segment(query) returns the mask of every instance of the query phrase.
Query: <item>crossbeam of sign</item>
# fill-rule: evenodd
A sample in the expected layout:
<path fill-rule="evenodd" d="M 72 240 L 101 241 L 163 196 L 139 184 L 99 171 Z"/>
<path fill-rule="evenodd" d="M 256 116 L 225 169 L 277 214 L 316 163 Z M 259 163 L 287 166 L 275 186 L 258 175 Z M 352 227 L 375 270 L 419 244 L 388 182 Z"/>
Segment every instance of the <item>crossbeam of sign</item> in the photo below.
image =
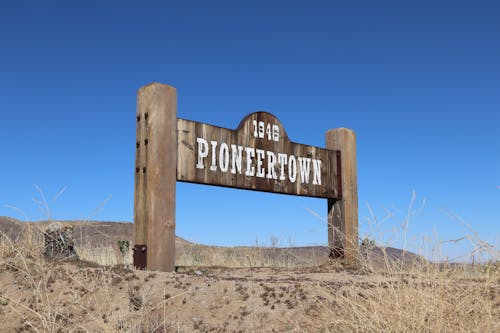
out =
<path fill-rule="evenodd" d="M 279 120 L 272 114 L 265 112 L 256 112 L 246 116 L 235 130 L 228 129 L 184 119 L 177 119 L 177 180 L 181 181 L 261 191 L 324 198 L 341 198 L 341 181 L 340 152 L 291 142 Z"/>

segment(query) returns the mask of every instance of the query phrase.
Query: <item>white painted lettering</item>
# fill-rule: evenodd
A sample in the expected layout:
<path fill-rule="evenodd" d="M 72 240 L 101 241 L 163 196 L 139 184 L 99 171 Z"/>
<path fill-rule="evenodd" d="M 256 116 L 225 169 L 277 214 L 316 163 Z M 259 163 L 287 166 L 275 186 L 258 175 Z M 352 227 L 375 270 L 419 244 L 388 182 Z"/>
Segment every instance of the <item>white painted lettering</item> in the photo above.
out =
<path fill-rule="evenodd" d="M 267 137 L 270 142 L 272 139 L 272 126 L 271 124 L 267 124 L 266 129 Z"/>
<path fill-rule="evenodd" d="M 280 129 L 278 125 L 273 125 L 273 141 L 279 142 L 277 141 L 279 141 L 280 133 Z"/>
<path fill-rule="evenodd" d="M 258 126 L 259 129 L 257 130 L 259 131 L 258 136 L 260 138 L 264 138 L 265 127 L 265 123 L 263 121 L 259 121 Z"/>
<path fill-rule="evenodd" d="M 307 158 L 299 157 L 298 159 L 299 163 L 300 175 L 301 183 L 309 183 L 310 167 L 311 158 Z"/>
<path fill-rule="evenodd" d="M 226 142 L 208 141 L 203 138 L 196 138 L 197 144 L 196 169 L 204 169 L 207 160 L 210 159 L 210 170 L 215 172 L 219 168 L 222 173 L 226 173 L 230 170 L 231 174 L 244 174 L 248 176 L 271 179 L 278 179 L 281 181 L 289 181 L 295 184 L 300 173 L 300 183 L 308 185 L 312 177 L 312 184 L 318 186 L 322 185 L 322 160 L 285 154 L 252 147 L 246 147 L 235 144 L 230 145 Z M 260 123 L 256 123 L 258 132 Z M 245 157 L 246 162 L 242 162 Z"/>
<path fill-rule="evenodd" d="M 197 160 L 196 168 L 200 169 L 204 169 L 205 168 L 203 159 L 207 157 L 209 152 L 207 139 L 206 140 L 202 138 L 197 138 L 198 149 L 198 153 Z"/>
<path fill-rule="evenodd" d="M 219 166 L 222 172 L 226 172 L 228 171 L 229 163 L 229 148 L 227 144 L 225 143 L 221 143 L 220 147 L 219 156 Z"/>
<path fill-rule="evenodd" d="M 280 167 L 280 175 L 279 179 L 281 180 L 285 180 L 286 178 L 284 174 L 285 166 L 287 164 L 288 159 L 287 161 L 288 156 L 287 154 L 279 153 L 278 154 L 278 160 Z"/>
<path fill-rule="evenodd" d="M 321 160 L 319 160 L 313 159 L 313 172 L 314 170 L 313 177 L 313 184 L 316 185 L 321 185 Z"/>
<path fill-rule="evenodd" d="M 242 153 L 243 147 L 241 146 L 232 144 L 231 146 L 232 154 L 232 164 L 231 173 L 236 174 L 237 171 L 240 175 L 242 172 Z"/>
<path fill-rule="evenodd" d="M 218 144 L 218 142 L 216 141 L 211 141 L 212 150 L 211 163 L 210 169 L 211 171 L 215 171 L 217 170 L 216 159 L 216 148 Z"/>
<path fill-rule="evenodd" d="M 275 172 L 276 157 L 274 153 L 270 151 L 267 151 L 268 168 L 266 169 L 268 170 L 267 177 L 269 179 L 277 179 L 276 170 Z"/>
<path fill-rule="evenodd" d="M 265 176 L 265 170 L 266 169 L 262 168 L 263 160 L 265 156 L 265 151 L 261 149 L 256 149 L 257 165 L 257 171 L 256 176 L 260 178 L 266 177 Z"/>
<path fill-rule="evenodd" d="M 297 164 L 295 156 L 291 155 L 289 156 L 288 167 L 288 173 L 289 179 L 291 183 L 295 183 L 297 175 Z"/>
<path fill-rule="evenodd" d="M 245 175 L 248 176 L 254 176 L 255 172 L 255 168 L 254 168 L 252 160 L 255 155 L 255 149 L 251 147 L 245 147 L 246 159 L 247 163 L 246 164 L 246 170 Z"/>

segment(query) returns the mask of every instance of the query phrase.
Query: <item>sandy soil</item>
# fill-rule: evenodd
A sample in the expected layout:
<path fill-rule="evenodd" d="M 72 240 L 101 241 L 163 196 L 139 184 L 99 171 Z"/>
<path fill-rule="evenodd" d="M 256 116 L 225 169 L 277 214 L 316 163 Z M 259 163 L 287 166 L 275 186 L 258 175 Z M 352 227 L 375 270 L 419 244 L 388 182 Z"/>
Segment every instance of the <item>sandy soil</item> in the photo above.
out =
<path fill-rule="evenodd" d="M 198 269 L 181 267 L 177 273 L 167 273 L 84 267 L 69 263 L 56 264 L 44 273 L 42 280 L 34 281 L 22 271 L 5 269 L 0 273 L 1 295 L 12 304 L 17 303 L 14 308 L 5 303 L 0 309 L 1 332 L 31 331 L 27 319 L 36 327 L 53 326 L 55 331 L 110 332 L 118 331 L 149 332 L 190 332 L 194 331 L 209 332 L 248 332 L 321 331 L 328 321 L 328 314 L 321 310 L 326 300 L 324 293 L 327 287 L 341 291 L 342 286 L 353 284 L 370 284 L 370 278 L 346 270 L 336 271 L 318 268 L 316 272 L 297 269 L 292 270 L 266 268 L 250 269 L 208 268 Z"/>

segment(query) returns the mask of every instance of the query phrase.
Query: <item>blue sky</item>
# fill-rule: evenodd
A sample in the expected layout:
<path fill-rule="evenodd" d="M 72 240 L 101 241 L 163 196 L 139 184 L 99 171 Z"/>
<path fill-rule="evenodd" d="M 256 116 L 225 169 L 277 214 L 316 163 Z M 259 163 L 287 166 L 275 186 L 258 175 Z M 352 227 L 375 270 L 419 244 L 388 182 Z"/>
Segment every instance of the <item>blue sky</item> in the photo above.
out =
<path fill-rule="evenodd" d="M 500 234 L 500 7 L 498 1 L 228 1 L 58 2 L 2 2 L 0 13 L 0 110 L 1 114 L 0 149 L 0 214 L 25 219 L 21 213 L 5 205 L 18 207 L 33 221 L 47 218 L 31 199 L 40 197 L 33 183 L 44 191 L 53 218 L 133 221 L 133 192 L 136 90 L 155 80 L 178 88 L 178 117 L 234 129 L 245 115 L 261 109 L 277 115 L 292 141 L 324 147 L 326 130 L 345 126 L 357 132 L 360 232 L 394 245 L 401 245 L 401 227 L 410 208 L 413 190 L 416 194 L 406 242 L 414 250 L 423 238 L 449 240 L 473 233 L 451 215 L 455 214 L 469 224 L 482 239 L 498 246 Z M 327 215 L 324 200 L 177 183 L 177 234 L 189 240 L 207 244 L 234 245 L 270 244 L 270 237 L 278 237 L 280 245 L 327 244 L 326 227 L 319 217 Z M 473 249 L 468 240 L 442 246 L 444 254 L 454 258 Z M 56 200 L 52 200 L 62 187 L 66 189 Z M 380 223 L 376 226 L 370 208 Z"/>

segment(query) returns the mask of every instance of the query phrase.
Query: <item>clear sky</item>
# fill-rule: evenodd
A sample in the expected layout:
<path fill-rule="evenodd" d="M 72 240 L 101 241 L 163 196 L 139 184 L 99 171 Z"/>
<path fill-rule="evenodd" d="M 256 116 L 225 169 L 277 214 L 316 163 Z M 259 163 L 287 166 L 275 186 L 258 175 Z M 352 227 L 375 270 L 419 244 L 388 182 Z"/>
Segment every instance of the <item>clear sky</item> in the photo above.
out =
<path fill-rule="evenodd" d="M 246 114 L 259 110 L 269 111 L 279 118 L 292 141 L 324 147 L 326 130 L 347 126 L 357 132 L 360 236 L 370 233 L 371 237 L 401 247 L 404 234 L 401 229 L 416 193 L 407 235 L 407 246 L 416 250 L 423 237 L 444 241 L 475 234 L 498 247 L 500 234 L 500 7 L 499 1 L 161 1 L 4 1 L 0 6 L 0 214 L 25 219 L 12 205 L 23 211 L 30 221 L 48 218 L 31 198 L 40 199 L 34 183 L 45 193 L 52 218 L 133 221 L 133 205 L 136 90 L 154 80 L 177 87 L 179 117 L 234 129 Z M 177 235 L 196 242 L 223 245 L 270 244 L 270 237 L 276 237 L 281 245 L 327 244 L 325 200 L 177 183 Z M 443 245 L 444 254 L 453 258 L 474 249 L 468 240 Z M 463 225 L 460 220 L 470 224 L 474 232 Z M 54 200 L 61 188 L 66 190 Z"/>

